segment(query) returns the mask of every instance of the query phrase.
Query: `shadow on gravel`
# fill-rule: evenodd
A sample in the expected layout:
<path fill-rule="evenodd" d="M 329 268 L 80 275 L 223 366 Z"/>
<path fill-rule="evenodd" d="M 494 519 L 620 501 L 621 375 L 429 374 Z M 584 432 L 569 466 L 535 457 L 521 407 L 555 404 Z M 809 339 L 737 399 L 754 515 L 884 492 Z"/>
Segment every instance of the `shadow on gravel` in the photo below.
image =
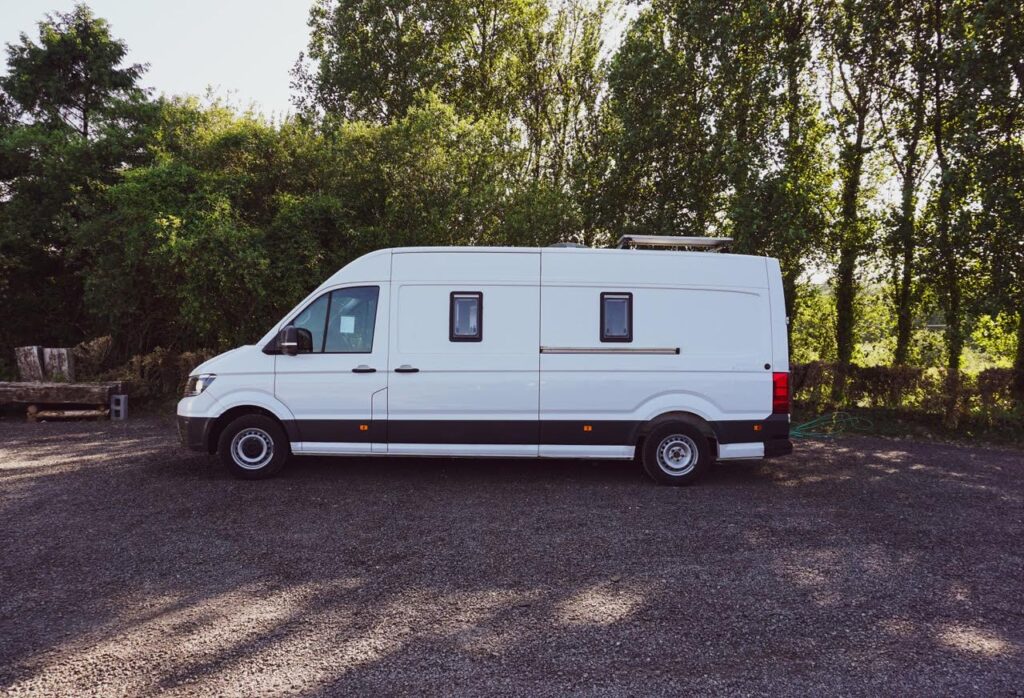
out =
<path fill-rule="evenodd" d="M 140 419 L 125 426 L 71 425 L 47 431 L 0 423 L 0 691 L 36 693 L 304 693 L 401 692 L 670 694 L 684 691 L 765 693 L 1011 693 L 1024 682 L 1024 621 L 1019 582 L 1024 576 L 1021 458 L 1020 453 L 858 438 L 827 444 L 805 443 L 792 458 L 718 465 L 696 488 L 676 489 L 653 486 L 632 463 L 574 461 L 403 459 L 296 459 L 276 480 L 237 482 L 207 458 L 179 450 L 168 423 Z"/>

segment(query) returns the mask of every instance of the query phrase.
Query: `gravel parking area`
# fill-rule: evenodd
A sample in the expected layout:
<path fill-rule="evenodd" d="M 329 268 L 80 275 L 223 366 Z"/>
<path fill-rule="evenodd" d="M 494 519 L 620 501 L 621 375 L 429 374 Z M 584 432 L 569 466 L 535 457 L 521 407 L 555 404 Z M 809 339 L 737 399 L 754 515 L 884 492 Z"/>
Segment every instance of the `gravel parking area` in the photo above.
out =
<path fill-rule="evenodd" d="M 277 479 L 261 482 L 234 481 L 210 459 L 179 449 L 172 421 L 150 418 L 120 423 L 29 424 L 0 421 L 0 693 L 19 695 L 183 695 L 382 694 L 673 695 L 686 694 L 1024 695 L 1024 453 L 852 436 L 832 443 L 800 443 L 791 458 L 718 465 L 698 487 L 675 489 L 650 484 L 635 465 L 619 463 L 415 459 L 295 460 Z"/>

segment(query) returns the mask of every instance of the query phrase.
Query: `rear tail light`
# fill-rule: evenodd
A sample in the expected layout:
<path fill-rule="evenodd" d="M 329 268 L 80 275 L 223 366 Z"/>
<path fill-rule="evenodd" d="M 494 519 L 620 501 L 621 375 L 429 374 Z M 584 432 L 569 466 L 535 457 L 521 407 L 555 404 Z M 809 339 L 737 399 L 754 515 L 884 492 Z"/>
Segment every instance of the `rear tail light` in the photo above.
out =
<path fill-rule="evenodd" d="M 790 410 L 789 375 L 787 372 L 775 372 L 773 376 L 772 409 L 772 414 L 788 414 Z"/>

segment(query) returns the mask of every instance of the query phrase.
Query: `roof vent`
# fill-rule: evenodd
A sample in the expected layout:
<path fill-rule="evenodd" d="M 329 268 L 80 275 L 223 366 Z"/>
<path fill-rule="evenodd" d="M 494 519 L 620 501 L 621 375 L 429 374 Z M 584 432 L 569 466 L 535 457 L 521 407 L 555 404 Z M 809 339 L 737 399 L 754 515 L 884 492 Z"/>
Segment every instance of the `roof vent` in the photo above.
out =
<path fill-rule="evenodd" d="M 717 238 L 704 237 L 669 236 L 653 235 L 626 235 L 619 238 L 617 246 L 620 249 L 657 248 L 681 248 L 719 250 L 726 248 L 733 242 L 732 238 L 721 237 Z"/>

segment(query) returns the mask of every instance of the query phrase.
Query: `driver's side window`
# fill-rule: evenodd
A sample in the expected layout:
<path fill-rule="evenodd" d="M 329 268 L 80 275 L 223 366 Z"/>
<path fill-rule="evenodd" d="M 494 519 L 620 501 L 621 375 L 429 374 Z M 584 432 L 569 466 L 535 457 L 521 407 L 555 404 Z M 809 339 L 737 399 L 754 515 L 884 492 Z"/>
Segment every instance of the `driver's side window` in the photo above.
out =
<path fill-rule="evenodd" d="M 331 293 L 324 351 L 328 353 L 372 353 L 379 289 L 375 286 L 367 286 L 335 290 Z"/>
<path fill-rule="evenodd" d="M 375 286 L 340 289 L 323 294 L 303 310 L 291 323 L 294 327 L 308 329 L 312 336 L 312 353 L 372 353 L 379 287 Z"/>
<path fill-rule="evenodd" d="M 324 333 L 330 294 L 326 293 L 322 295 L 302 311 L 290 324 L 298 328 L 308 329 L 312 336 L 312 353 L 322 353 L 324 343 Z"/>

